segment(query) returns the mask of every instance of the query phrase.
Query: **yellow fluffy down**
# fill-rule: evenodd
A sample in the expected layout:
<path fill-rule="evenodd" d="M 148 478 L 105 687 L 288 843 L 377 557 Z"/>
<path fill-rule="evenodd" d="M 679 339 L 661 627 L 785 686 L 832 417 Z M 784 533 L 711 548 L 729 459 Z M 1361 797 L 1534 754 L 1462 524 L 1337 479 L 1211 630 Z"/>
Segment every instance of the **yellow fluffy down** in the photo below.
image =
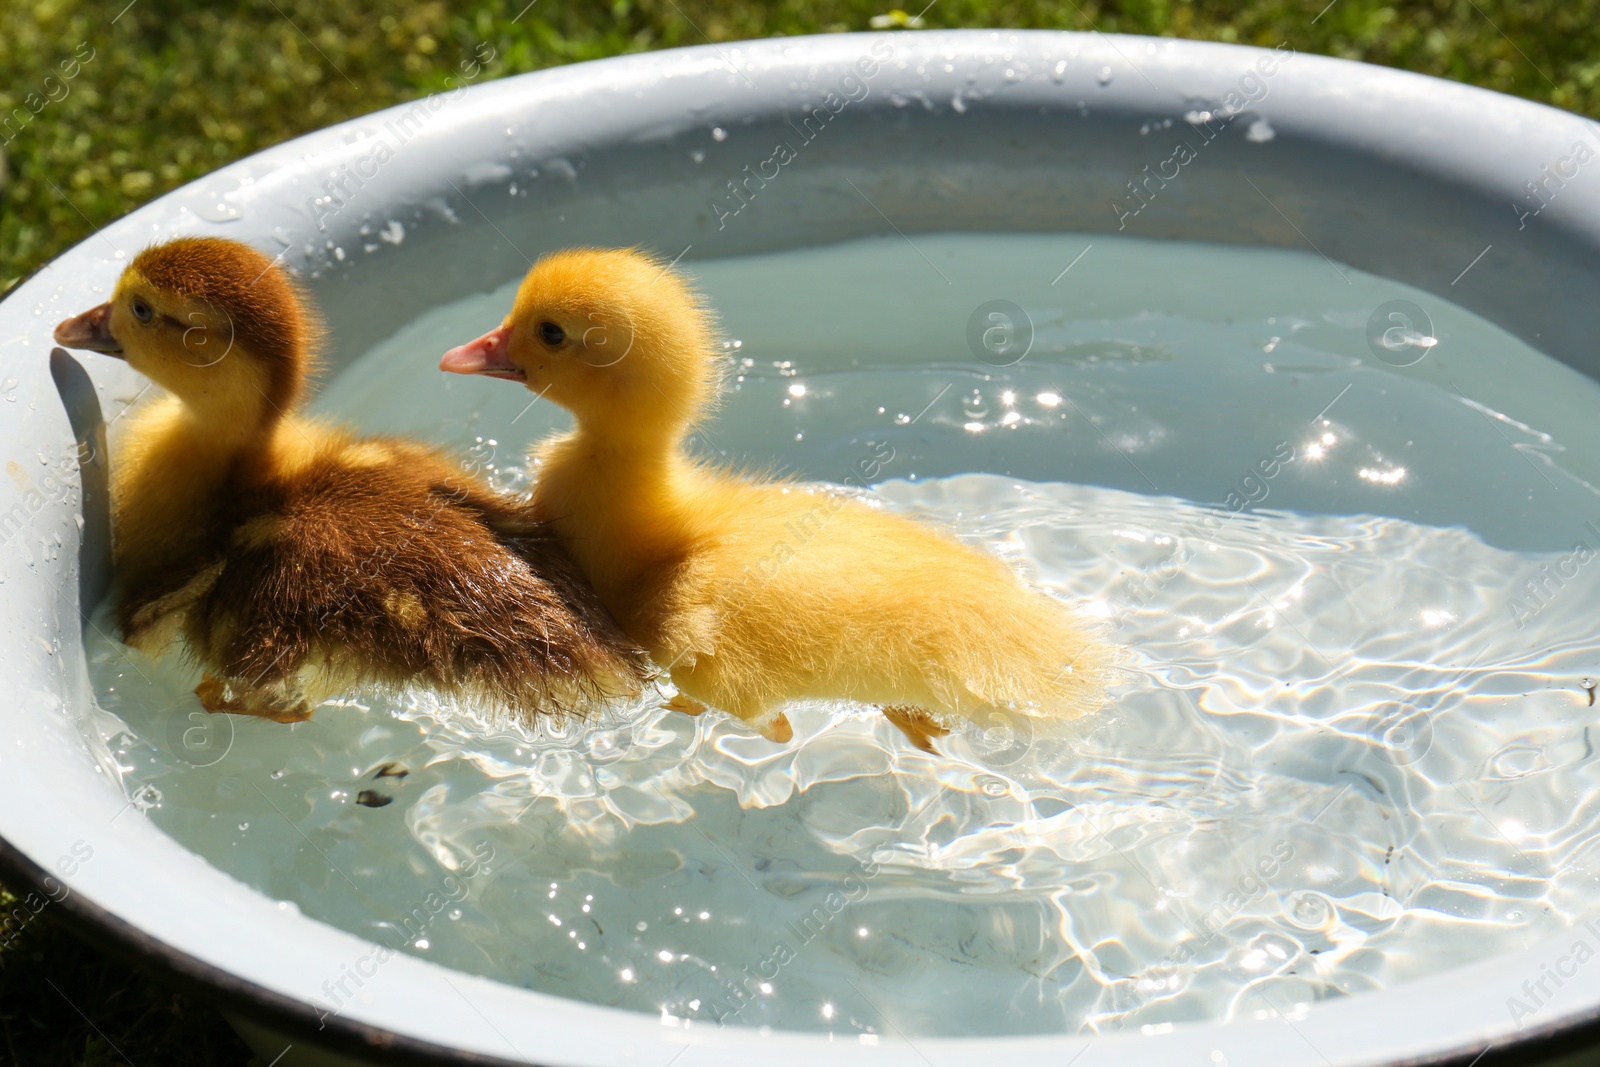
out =
<path fill-rule="evenodd" d="M 685 438 L 715 403 L 721 352 L 712 313 L 675 267 L 637 250 L 573 249 L 548 255 L 530 270 L 502 327 L 444 357 L 444 369 L 509 377 L 575 413 L 576 428 L 542 445 L 533 507 L 553 528 L 626 634 L 652 654 L 684 695 L 756 725 L 774 741 L 791 735 L 778 706 L 798 698 L 840 698 L 875 704 L 921 748 L 943 731 L 928 722 L 961 717 L 988 724 L 997 710 L 1063 722 L 1099 708 L 1113 673 L 1113 653 L 1066 606 L 1029 587 L 1000 560 L 929 527 L 824 489 L 753 477 L 696 462 L 686 451 Z"/>
<path fill-rule="evenodd" d="M 1034 716 L 1075 718 L 1101 706 L 1108 655 L 1060 605 L 1028 587 L 1000 561 L 920 524 L 826 491 L 756 485 L 704 475 L 687 505 L 704 540 L 670 585 L 653 626 L 659 630 L 657 656 L 673 663 L 673 681 L 689 695 L 748 719 L 789 698 L 834 697 L 887 705 L 912 704 L 947 715 L 977 718 L 988 709 L 1010 708 Z"/>

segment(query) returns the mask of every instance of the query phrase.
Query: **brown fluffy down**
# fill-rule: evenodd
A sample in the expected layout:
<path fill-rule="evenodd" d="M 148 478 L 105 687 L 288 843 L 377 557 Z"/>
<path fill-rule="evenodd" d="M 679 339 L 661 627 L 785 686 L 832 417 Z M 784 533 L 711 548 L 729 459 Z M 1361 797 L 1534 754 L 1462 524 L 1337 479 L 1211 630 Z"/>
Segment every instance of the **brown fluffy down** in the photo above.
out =
<path fill-rule="evenodd" d="M 643 655 L 620 634 L 563 550 L 523 508 L 472 483 L 437 456 L 403 442 L 382 442 L 397 462 L 350 466 L 336 450 L 288 478 L 272 477 L 239 495 L 232 536 L 213 575 L 189 606 L 184 633 L 195 656 L 231 691 L 267 690 L 286 712 L 297 696 L 312 703 L 354 686 L 376 684 L 393 688 L 413 681 L 511 710 L 521 716 L 574 713 L 587 701 L 635 692 L 646 671 Z"/>

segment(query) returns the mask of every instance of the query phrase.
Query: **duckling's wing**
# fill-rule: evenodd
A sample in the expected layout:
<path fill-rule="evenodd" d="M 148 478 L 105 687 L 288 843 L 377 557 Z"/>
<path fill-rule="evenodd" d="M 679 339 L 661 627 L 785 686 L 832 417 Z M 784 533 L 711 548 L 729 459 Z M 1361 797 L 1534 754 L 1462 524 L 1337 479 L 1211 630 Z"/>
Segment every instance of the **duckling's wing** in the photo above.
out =
<path fill-rule="evenodd" d="M 388 465 L 353 468 L 334 464 L 306 473 L 238 528 L 213 587 L 193 615 L 192 638 L 230 678 L 261 686 L 309 669 L 323 670 L 329 689 L 374 683 L 397 686 L 416 680 L 452 694 L 474 696 L 524 712 L 572 710 L 583 698 L 633 690 L 641 673 L 628 646 L 557 548 L 532 537 L 499 537 L 473 492 L 464 492 L 457 478 L 432 477 L 437 471 Z"/>

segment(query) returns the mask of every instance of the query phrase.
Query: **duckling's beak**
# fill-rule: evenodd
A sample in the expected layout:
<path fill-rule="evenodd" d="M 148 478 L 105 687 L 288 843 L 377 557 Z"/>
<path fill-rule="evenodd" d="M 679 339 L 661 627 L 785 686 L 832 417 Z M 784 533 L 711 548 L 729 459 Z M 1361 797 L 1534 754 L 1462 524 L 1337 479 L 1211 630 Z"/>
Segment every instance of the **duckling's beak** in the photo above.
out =
<path fill-rule="evenodd" d="M 508 355 L 511 327 L 503 325 L 466 344 L 447 351 L 440 359 L 440 371 L 463 374 L 477 374 L 526 383 L 526 373 L 511 362 Z"/>
<path fill-rule="evenodd" d="M 106 302 L 81 314 L 64 320 L 56 326 L 53 337 L 57 343 L 65 347 L 89 350 L 119 357 L 123 357 L 123 349 L 110 332 L 111 304 Z"/>

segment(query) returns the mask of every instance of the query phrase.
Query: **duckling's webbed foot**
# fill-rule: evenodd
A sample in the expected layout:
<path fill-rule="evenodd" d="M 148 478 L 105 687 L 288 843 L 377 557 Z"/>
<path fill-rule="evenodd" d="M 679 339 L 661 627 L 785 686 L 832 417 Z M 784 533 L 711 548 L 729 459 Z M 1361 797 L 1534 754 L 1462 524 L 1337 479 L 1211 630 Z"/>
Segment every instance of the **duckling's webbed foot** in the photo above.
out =
<path fill-rule="evenodd" d="M 793 729 L 791 723 L 783 713 L 781 711 L 759 724 L 755 724 L 758 731 L 762 736 L 776 743 L 785 744 L 793 740 Z"/>
<path fill-rule="evenodd" d="M 793 737 L 793 726 L 783 713 L 779 712 L 759 722 L 739 716 L 735 716 L 755 728 L 760 735 L 776 743 L 783 744 L 790 742 Z M 709 709 L 707 705 L 684 694 L 680 691 L 663 704 L 666 709 L 698 717 Z"/>
<path fill-rule="evenodd" d="M 206 673 L 194 692 L 208 713 L 226 713 L 250 715 L 282 723 L 294 723 L 310 720 L 314 709 L 306 699 L 297 693 L 285 693 L 267 689 L 249 690 L 235 696 L 227 684 Z"/>
<path fill-rule="evenodd" d="M 238 701 L 228 698 L 224 684 L 209 674 L 205 674 L 201 682 L 194 691 L 201 703 L 204 710 L 211 714 L 238 712 Z"/>
<path fill-rule="evenodd" d="M 931 754 L 937 754 L 937 750 L 933 744 L 933 738 L 948 736 L 950 731 L 938 723 L 928 711 L 911 705 L 882 706 L 882 711 L 887 720 L 900 730 L 918 749 Z"/>
<path fill-rule="evenodd" d="M 706 705 L 680 692 L 674 695 L 662 705 L 668 710 L 679 712 L 692 716 L 699 716 L 708 710 Z"/>

